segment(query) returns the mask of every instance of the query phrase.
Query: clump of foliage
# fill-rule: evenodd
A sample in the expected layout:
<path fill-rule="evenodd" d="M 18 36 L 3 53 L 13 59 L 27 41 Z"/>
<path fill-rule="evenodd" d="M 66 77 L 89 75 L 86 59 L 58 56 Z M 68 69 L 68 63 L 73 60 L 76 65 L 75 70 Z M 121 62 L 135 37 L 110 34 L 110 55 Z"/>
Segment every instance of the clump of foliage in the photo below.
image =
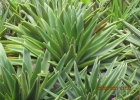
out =
<path fill-rule="evenodd" d="M 139 57 L 139 37 L 140 39 L 139 22 L 139 0 L 123 0 L 125 1 L 117 0 L 26 0 L 8 0 L 6 1 L 2 0 L 3 8 L 3 14 L 0 20 L 0 35 L 1 39 L 0 50 L 0 91 L 0 99 L 3 100 L 7 99 L 12 100 L 53 100 L 108 100 L 113 94 L 117 100 L 138 100 L 140 96 L 139 91 L 140 93 L 139 76 L 140 76 L 139 69 L 140 58 Z"/>
<path fill-rule="evenodd" d="M 41 57 L 38 58 L 34 69 L 32 69 L 32 64 L 29 51 L 26 49 L 24 49 L 23 58 L 24 61 L 22 65 L 20 70 L 16 70 L 14 69 L 15 67 L 11 65 L 11 64 L 7 58 L 4 50 L 1 44 L 0 43 L 1 52 L 0 56 L 1 62 L 0 60 L 1 66 L 0 64 L 1 70 L 1 77 L 2 75 L 0 82 L 0 96 L 1 100 L 9 99 L 10 100 L 32 100 L 30 99 L 37 100 L 41 100 L 45 99 L 48 100 L 57 99 L 59 100 L 64 99 L 62 100 L 70 99 L 75 100 L 73 99 L 84 100 L 94 100 L 92 99 L 100 100 L 109 98 L 112 93 L 114 92 L 121 91 L 117 94 L 116 98 L 118 99 L 123 97 L 124 99 L 129 98 L 134 98 L 137 96 L 131 96 L 132 94 L 132 90 L 134 91 L 138 88 L 138 84 L 132 86 L 132 84 L 127 84 L 131 81 L 133 81 L 133 77 L 128 79 L 128 80 L 129 81 L 125 80 L 125 75 L 127 68 L 126 64 L 122 62 L 119 66 L 114 69 L 113 68 L 116 61 L 116 58 L 114 61 L 107 70 L 108 71 L 104 74 L 106 75 L 98 74 L 100 73 L 99 68 L 100 64 L 97 58 L 94 64 L 93 68 L 90 74 L 88 76 L 87 72 L 86 68 L 79 72 L 77 66 L 77 65 L 73 58 L 67 65 L 64 69 L 64 65 L 66 56 L 65 54 L 59 62 L 58 65 L 55 69 L 55 73 L 49 73 L 49 69 L 47 72 L 43 72 L 42 68 L 44 67 L 48 69 L 48 67 L 45 61 L 46 61 L 47 54 L 44 55 L 43 59 L 41 59 Z M 71 78 L 68 74 L 71 70 L 74 63 L 74 73 L 75 79 L 73 82 L 73 78 Z M 130 89 L 126 91 L 120 89 L 119 88 L 122 87 L 131 87 L 131 92 Z M 98 89 L 100 88 L 106 88 L 103 86 L 110 86 L 110 90 Z M 111 90 L 111 86 L 116 88 Z M 123 91 L 123 94 L 121 94 L 122 92 Z"/>
<path fill-rule="evenodd" d="M 15 37 L 7 37 L 8 39 L 23 45 L 25 47 L 29 49 L 34 55 L 35 56 L 39 56 L 40 54 L 44 54 L 43 50 L 46 49 L 50 52 L 51 55 L 50 62 L 52 65 L 56 66 L 58 62 L 62 57 L 65 53 L 67 54 L 66 63 L 72 58 L 75 57 L 77 63 L 79 68 L 83 68 L 86 66 L 92 65 L 94 62 L 96 57 L 98 56 L 100 60 L 104 61 L 116 57 L 118 53 L 121 53 L 125 48 L 126 50 L 127 46 L 122 46 L 124 47 L 120 48 L 117 47 L 128 36 L 128 34 L 124 35 L 120 35 L 121 38 L 115 37 L 114 31 L 115 29 L 115 23 L 117 23 L 121 21 L 116 21 L 116 22 L 112 24 L 106 25 L 107 20 L 112 16 L 108 15 L 106 19 L 102 20 L 99 19 L 102 15 L 108 11 L 101 8 L 99 8 L 95 10 L 93 8 L 94 3 L 86 4 L 85 4 L 81 2 L 68 2 L 67 4 L 66 0 L 61 1 L 48 1 L 44 2 L 32 1 L 31 0 L 32 4 L 29 3 L 29 7 L 24 4 L 20 4 L 21 11 L 25 14 L 25 18 L 29 19 L 27 21 L 23 19 L 17 26 L 7 23 L 6 22 L 6 27 L 15 31 L 19 38 Z"/>

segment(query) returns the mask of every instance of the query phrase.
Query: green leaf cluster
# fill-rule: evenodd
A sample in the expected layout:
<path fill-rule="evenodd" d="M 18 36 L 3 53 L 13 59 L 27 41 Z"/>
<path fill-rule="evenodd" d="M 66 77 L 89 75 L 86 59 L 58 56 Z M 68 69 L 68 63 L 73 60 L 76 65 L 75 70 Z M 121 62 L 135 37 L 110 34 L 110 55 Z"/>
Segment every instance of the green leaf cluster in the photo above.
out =
<path fill-rule="evenodd" d="M 0 22 L 0 100 L 108 100 L 112 99 L 121 100 L 139 100 L 140 96 L 140 71 L 139 65 L 140 63 L 140 51 L 139 47 L 140 45 L 139 41 L 140 37 L 140 23 L 139 19 L 140 17 L 139 8 L 140 0 L 66 0 L 2 0 L 3 8 L 2 7 L 3 13 Z M 110 97 L 114 95 L 114 99 Z"/>

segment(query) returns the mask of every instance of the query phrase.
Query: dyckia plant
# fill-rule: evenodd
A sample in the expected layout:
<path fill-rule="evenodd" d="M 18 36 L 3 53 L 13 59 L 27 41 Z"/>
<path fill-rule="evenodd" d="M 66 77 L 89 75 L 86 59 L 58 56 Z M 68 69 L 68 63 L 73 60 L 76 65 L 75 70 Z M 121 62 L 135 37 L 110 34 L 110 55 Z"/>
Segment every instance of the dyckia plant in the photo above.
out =
<path fill-rule="evenodd" d="M 65 68 L 64 66 L 66 58 L 65 54 L 54 69 L 55 72 L 49 73 L 49 63 L 46 62 L 48 56 L 47 51 L 42 59 L 40 56 L 37 60 L 35 69 L 32 69 L 32 64 L 29 52 L 27 49 L 24 49 L 23 58 L 23 65 L 21 66 L 12 66 L 8 59 L 7 58 L 4 50 L 2 45 L 0 43 L 0 65 L 1 69 L 0 76 L 1 74 L 0 87 L 0 99 L 3 100 L 7 99 L 10 100 L 32 100 L 30 99 L 39 100 L 55 100 L 53 99 L 62 100 L 60 99 L 65 100 L 69 99 L 74 100 L 74 99 L 79 100 L 101 100 L 108 99 L 111 95 L 115 94 L 115 98 L 119 100 L 131 98 L 129 99 L 137 98 L 139 91 L 139 86 L 138 84 L 134 84 L 130 83 L 133 81 L 135 74 L 136 71 L 132 74 L 130 78 L 126 78 L 127 65 L 124 63 L 119 64 L 114 70 L 116 59 L 112 63 L 105 73 L 100 73 L 99 66 L 100 68 L 100 62 L 99 64 L 98 59 L 96 59 L 92 70 L 88 75 L 87 72 L 87 68 L 85 68 L 81 71 L 79 73 L 76 62 L 72 59 L 68 63 Z M 72 68 L 74 64 L 74 73 L 70 75 L 70 72 Z M 127 87 L 127 89 L 120 89 L 123 87 Z M 42 69 L 46 69 L 46 71 L 44 70 Z M 71 75 L 72 77 L 69 76 Z"/>
<path fill-rule="evenodd" d="M 40 56 L 39 56 L 36 63 L 35 64 L 35 68 L 33 68 L 33 64 L 32 64 L 29 51 L 26 49 L 24 49 L 23 58 L 23 62 L 22 66 L 12 66 L 9 60 L 8 60 L 4 50 L 2 44 L 0 44 L 0 76 L 1 74 L 0 81 L 0 100 L 32 100 L 30 99 L 37 100 L 43 100 L 43 98 L 49 98 L 52 100 L 51 98 L 44 89 L 50 90 L 58 95 L 58 99 L 62 97 L 61 92 L 64 91 L 63 89 L 58 87 L 54 88 L 53 88 L 57 82 L 58 76 L 61 75 L 62 75 L 63 78 L 65 76 L 63 75 L 66 71 L 68 74 L 70 70 L 71 70 L 73 62 L 73 60 L 71 60 L 65 68 L 66 69 L 62 69 L 64 65 L 65 59 L 65 54 L 62 58 L 58 64 L 57 68 L 54 70 L 60 70 L 55 73 L 49 73 L 49 65 L 46 61 L 48 57 L 46 53 L 42 59 Z M 64 89 L 70 88 L 66 86 L 66 88 Z M 46 99 L 48 100 L 50 99 Z"/>
<path fill-rule="evenodd" d="M 99 69 L 100 65 L 100 61 L 99 63 L 97 58 L 96 60 L 92 69 L 92 70 L 89 75 L 87 73 L 86 75 L 86 70 L 79 72 L 77 68 L 77 64 L 75 62 L 74 65 L 74 73 L 75 75 L 74 80 L 66 73 L 68 80 L 66 83 L 64 82 L 62 77 L 60 75 L 58 79 L 62 87 L 69 85 L 72 87 L 68 89 L 66 93 L 70 99 L 71 100 L 78 98 L 78 100 L 108 100 L 111 95 L 115 95 L 114 99 L 120 100 L 124 100 L 126 99 L 130 100 L 136 98 L 137 98 L 139 91 L 138 87 L 139 88 L 138 84 L 134 85 L 135 84 L 128 84 L 131 80 L 135 79 L 131 77 L 129 80 L 127 80 L 125 79 L 127 68 L 127 64 L 123 63 L 125 62 L 119 64 L 114 70 L 113 66 L 115 65 L 116 59 L 114 60 L 105 73 L 100 73 Z M 52 95 L 51 91 L 50 94 Z"/>
<path fill-rule="evenodd" d="M 23 45 L 25 47 L 29 50 L 36 56 L 42 55 L 44 54 L 43 50 L 47 49 L 51 54 L 51 59 L 50 63 L 56 66 L 58 62 L 66 52 L 66 56 L 67 55 L 65 64 L 71 59 L 74 57 L 78 65 L 78 68 L 82 68 L 86 66 L 92 65 L 94 62 L 96 57 L 99 56 L 100 61 L 101 60 L 105 60 L 115 56 L 126 48 L 125 46 L 120 48 L 116 48 L 119 44 L 123 42 L 123 41 L 128 35 L 128 34 L 119 36 L 122 38 L 117 38 L 116 36 L 114 40 L 115 33 L 114 35 L 113 33 L 115 28 L 114 23 L 110 24 L 107 27 L 106 24 L 107 20 L 110 18 L 110 14 L 106 19 L 100 21 L 99 18 L 108 10 L 105 10 L 105 11 L 100 8 L 94 11 L 92 6 L 94 5 L 92 4 L 84 4 L 81 2 L 76 3 L 76 1 L 73 3 L 66 3 L 66 1 L 61 2 L 56 0 L 54 3 L 54 1 L 44 2 L 38 2 L 38 5 L 35 4 L 33 5 L 31 3 L 29 7 L 23 4 L 20 4 L 20 6 L 23 11 L 28 19 L 28 21 L 24 20 L 17 26 L 8 23 L 7 22 L 5 26 L 10 29 L 11 29 L 17 33 L 19 37 L 23 37 L 22 38 L 12 37 L 7 37 L 7 39 L 11 40 Z M 58 5 L 62 5 L 63 8 L 62 8 Z M 64 5 L 65 2 L 67 6 Z M 37 6 L 36 9 L 34 6 Z M 59 9 L 58 11 L 55 9 Z"/>
<path fill-rule="evenodd" d="M 140 75 L 139 70 L 140 56 L 139 48 L 134 46 L 140 46 L 139 37 L 140 39 L 140 30 L 132 25 L 139 27 L 139 13 L 140 9 L 138 8 L 139 0 L 133 0 L 129 6 L 123 3 L 127 1 L 107 0 L 32 0 L 19 0 L 15 2 L 10 0 L 6 1 L 2 0 L 5 6 L 6 11 L 3 16 L 0 22 L 0 37 L 3 38 L 5 37 L 9 40 L 0 40 L 0 100 L 72 100 L 108 100 L 113 94 L 116 100 L 134 100 L 139 99 L 140 92 L 139 79 Z M 9 36 L 5 36 L 6 32 L 13 34 L 13 32 L 15 37 Z M 130 24 L 123 20 L 126 20 L 133 23 Z M 120 29 L 124 29 L 125 27 L 129 28 L 126 30 L 118 30 Z M 105 2 L 109 3 L 106 6 Z M 108 8 L 109 7 L 113 8 L 113 10 Z M 130 20 L 134 17 L 133 21 Z M 133 10 L 130 8 L 136 8 Z M 122 10 L 119 13 L 118 10 Z"/>

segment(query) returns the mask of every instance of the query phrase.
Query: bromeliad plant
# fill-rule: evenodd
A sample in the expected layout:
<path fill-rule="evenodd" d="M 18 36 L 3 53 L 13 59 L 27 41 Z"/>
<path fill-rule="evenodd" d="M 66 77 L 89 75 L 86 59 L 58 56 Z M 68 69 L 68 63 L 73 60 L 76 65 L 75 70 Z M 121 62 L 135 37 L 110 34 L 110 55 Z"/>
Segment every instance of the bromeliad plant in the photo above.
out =
<path fill-rule="evenodd" d="M 137 97 L 139 92 L 139 85 L 137 84 L 134 85 L 129 82 L 132 82 L 135 75 L 135 71 L 132 75 L 127 81 L 125 77 L 125 76 L 127 68 L 126 64 L 122 63 L 114 69 L 113 67 L 115 66 L 116 58 L 114 61 L 110 66 L 105 73 L 100 73 L 99 66 L 100 68 L 100 62 L 99 64 L 98 59 L 96 59 L 92 70 L 89 75 L 88 73 L 87 75 L 87 68 L 84 68 L 80 73 L 78 70 L 76 62 L 72 59 L 68 63 L 65 68 L 64 65 L 66 59 L 66 55 L 65 54 L 59 62 L 56 68 L 54 68 L 55 72 L 49 73 L 49 65 L 50 64 L 45 61 L 49 58 L 48 57 L 47 51 L 42 59 L 39 55 L 39 57 L 36 63 L 35 68 L 33 68 L 29 52 L 27 49 L 24 49 L 23 57 L 24 61 L 22 66 L 12 66 L 8 59 L 7 58 L 4 50 L 1 44 L 0 45 L 0 63 L 1 69 L 0 76 L 1 74 L 0 83 L 0 99 L 3 100 L 7 99 L 10 100 L 32 100 L 30 99 L 37 100 L 69 100 L 67 99 L 74 100 L 101 100 L 108 99 L 111 95 L 115 95 L 117 100 L 130 99 L 131 100 Z M 130 88 L 123 90 L 120 89 L 120 87 L 131 87 L 131 90 Z M 73 66 L 74 63 L 74 73 L 70 74 L 70 72 Z M 73 76 L 75 76 L 71 78 L 69 75 Z"/>
<path fill-rule="evenodd" d="M 99 66 L 100 68 L 100 61 L 99 63 L 97 58 L 96 60 L 92 69 L 92 70 L 88 76 L 87 71 L 87 70 L 82 71 L 80 72 L 78 71 L 76 61 L 74 64 L 74 80 L 72 80 L 70 76 L 66 73 L 66 75 L 68 79 L 69 80 L 65 83 L 62 77 L 60 75 L 58 79 L 60 84 L 63 87 L 67 87 L 65 86 L 70 85 L 71 87 L 66 93 L 68 96 L 70 100 L 74 100 L 76 98 L 80 98 L 77 100 L 108 100 L 111 95 L 115 95 L 114 99 L 121 100 L 133 100 L 139 96 L 139 85 L 137 84 L 128 84 L 131 83 L 133 81 L 134 77 L 130 77 L 127 81 L 125 78 L 126 75 L 125 74 L 127 70 L 127 64 L 125 63 L 124 62 L 119 64 L 115 69 L 113 68 L 115 65 L 116 59 L 114 60 L 105 73 L 100 73 Z M 47 91 L 52 95 L 54 94 L 48 90 L 45 91 Z M 135 76 L 135 72 L 131 75 L 134 76 Z"/>
<path fill-rule="evenodd" d="M 62 75 L 63 78 L 65 76 L 63 75 L 66 71 L 68 74 L 71 69 L 73 64 L 73 60 L 70 61 L 64 69 L 62 69 L 64 65 L 65 59 L 65 54 L 62 58 L 58 64 L 57 68 L 54 70 L 60 70 L 55 73 L 49 73 L 49 65 L 47 62 L 48 57 L 48 52 L 46 52 L 43 58 L 43 59 L 39 56 L 36 63 L 35 64 L 35 68 L 33 65 L 31 61 L 30 54 L 28 50 L 24 48 L 23 59 L 24 60 L 22 66 L 12 66 L 7 57 L 3 48 L 2 44 L 0 44 L 0 68 L 1 66 L 0 73 L 1 77 L 0 78 L 0 100 L 7 100 L 5 99 L 12 100 L 42 100 L 43 98 L 47 98 L 47 100 L 52 100 L 50 95 L 48 95 L 46 91 L 43 90 L 46 89 L 50 90 L 59 96 L 57 97 L 60 98 L 62 97 L 62 93 L 70 87 L 66 86 L 65 90 L 58 86 L 57 87 L 55 85 L 57 84 L 57 79 L 59 75 Z M 54 86 L 55 86 L 55 88 L 53 88 Z"/>
<path fill-rule="evenodd" d="M 139 22 L 138 19 L 139 21 L 139 15 L 140 7 L 139 9 L 140 1 L 138 0 L 94 0 L 92 1 L 96 2 L 96 7 L 104 7 L 104 9 L 108 9 L 109 8 L 108 12 L 105 13 L 102 17 L 102 19 L 106 18 L 106 16 L 110 15 L 108 14 L 112 14 L 112 15 L 109 20 L 109 22 L 113 22 L 118 20 L 121 19 L 122 19 L 130 23 L 135 25 L 136 27 Z M 122 23 L 119 23 L 117 26 L 118 29 L 123 29 L 124 27 Z"/>
<path fill-rule="evenodd" d="M 20 3 L 19 6 L 14 5 L 8 0 L 10 5 L 5 15 L 6 17 L 7 13 L 12 16 L 8 20 L 5 26 L 11 30 L 16 33 L 17 37 L 6 37 L 14 43 L 4 45 L 7 52 L 11 53 L 10 49 L 17 52 L 13 52 L 18 54 L 17 58 L 20 58 L 20 63 L 8 60 L 12 54 L 7 58 L 2 46 L 0 46 L 1 53 L 0 56 L 1 71 L 0 90 L 0 96 L 1 100 L 9 99 L 10 100 L 18 99 L 23 100 L 28 100 L 32 99 L 39 100 L 43 99 L 50 100 L 57 99 L 55 100 L 64 99 L 89 100 L 96 99 L 94 100 L 102 99 L 100 100 L 108 99 L 110 95 L 115 94 L 117 99 L 120 100 L 128 99 L 133 100 L 139 96 L 139 69 L 127 67 L 125 63 L 120 64 L 118 61 L 121 61 L 125 59 L 129 62 L 139 60 L 138 51 L 131 44 L 131 48 L 126 49 L 128 44 L 126 41 L 123 43 L 124 40 L 131 41 L 130 37 L 134 37 L 134 35 L 131 35 L 127 38 L 128 34 L 122 34 L 119 30 L 117 34 L 114 31 L 116 28 L 115 24 L 121 21 L 119 21 L 112 23 L 108 22 L 112 15 L 107 15 L 106 19 L 103 15 L 108 14 L 108 9 L 104 11 L 104 8 L 97 8 L 94 10 L 92 2 L 85 4 L 79 0 L 71 1 L 73 0 L 29 0 L 25 3 Z M 112 86 L 116 86 L 112 89 L 118 89 L 121 87 L 131 87 L 131 90 L 116 90 L 118 91 L 110 90 L 97 90 L 108 86 L 110 89 Z M 122 22 L 134 33 L 139 36 L 139 31 L 124 21 Z M 134 4 L 139 1 L 135 0 L 129 7 L 124 15 L 125 19 L 128 18 L 127 14 L 133 14 L 130 9 L 130 6 L 138 6 Z M 49 63 L 57 67 L 53 69 L 56 71 L 49 74 L 48 70 L 50 66 Z M 116 56 L 119 56 L 116 62 L 116 59 L 108 68 L 108 65 L 103 63 L 111 63 Z M 104 76 L 103 73 L 98 70 L 101 69 L 107 69 L 107 73 L 106 71 Z M 132 50 L 133 51 L 137 59 L 132 60 L 130 56 L 134 57 Z M 134 62 L 128 65 L 135 65 L 139 64 Z M 84 68 L 80 73 L 78 70 L 78 68 Z M 73 62 L 74 64 L 74 74 L 71 70 L 73 67 Z M 116 3 L 114 2 L 115 10 L 117 11 Z M 101 64 L 98 63 L 97 58 L 98 56 Z M 39 59 L 36 60 L 30 59 L 35 57 Z M 133 44 L 139 45 L 135 40 Z M 117 20 L 118 16 L 115 16 L 114 20 Z M 1 37 L 3 37 L 3 33 L 0 33 Z M 87 66 L 91 67 L 87 71 Z M 58 85 L 56 89 L 52 87 Z M 1 41 L 5 43 L 10 41 Z M 11 64 L 17 65 L 13 67 Z M 11 11 L 15 12 L 12 15 Z M 130 50 L 128 55 L 127 50 Z M 30 50 L 31 54 L 27 51 Z M 91 65 L 95 62 L 94 66 Z M 103 16 L 105 19 L 102 20 Z M 86 74 L 88 71 L 89 75 Z M 113 0 L 115 2 L 118 0 Z M 4 21 L 6 18 L 4 16 Z M 17 18 L 19 20 L 14 20 Z M 92 72 L 89 70 L 92 69 Z"/>
<path fill-rule="evenodd" d="M 96 57 L 99 56 L 99 59 L 102 60 L 102 61 L 112 57 L 115 58 L 115 56 L 126 48 L 125 46 L 120 48 L 116 48 L 119 44 L 123 42 L 123 41 L 128 35 L 128 34 L 119 36 L 122 38 L 117 38 L 113 32 L 115 28 L 114 23 L 109 25 L 105 28 L 106 24 L 105 22 L 110 18 L 110 14 L 106 19 L 100 21 L 99 19 L 106 10 L 104 11 L 100 8 L 94 11 L 93 10 L 92 8 L 93 4 L 83 4 L 82 2 L 78 2 L 66 3 L 66 0 L 62 2 L 56 0 L 56 1 L 41 2 L 35 1 L 34 0 L 34 5 L 30 4 L 30 6 L 27 6 L 23 4 L 20 4 L 20 6 L 23 11 L 28 19 L 28 21 L 23 21 L 17 26 L 8 23 L 7 22 L 5 26 L 10 29 L 11 29 L 17 33 L 19 37 L 7 37 L 7 39 L 11 40 L 20 44 L 21 44 L 29 50 L 36 56 L 42 55 L 44 54 L 43 50 L 47 49 L 51 54 L 51 59 L 50 63 L 56 66 L 58 62 L 66 52 L 66 63 L 71 59 L 74 57 L 78 65 L 78 68 L 82 68 L 86 66 L 92 65 L 94 62 Z"/>

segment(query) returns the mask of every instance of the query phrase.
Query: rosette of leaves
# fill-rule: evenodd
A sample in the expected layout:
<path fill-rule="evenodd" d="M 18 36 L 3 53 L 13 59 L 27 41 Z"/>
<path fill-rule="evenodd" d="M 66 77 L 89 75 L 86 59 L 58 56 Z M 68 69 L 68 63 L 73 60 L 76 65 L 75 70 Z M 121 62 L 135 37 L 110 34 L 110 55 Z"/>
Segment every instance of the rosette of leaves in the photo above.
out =
<path fill-rule="evenodd" d="M 112 15 L 109 21 L 112 22 L 116 21 L 120 19 L 123 19 L 132 24 L 133 24 L 138 27 L 139 23 L 139 17 L 140 13 L 139 15 L 140 7 L 139 9 L 140 1 L 138 0 L 121 0 L 123 1 L 115 0 L 94 0 L 94 2 L 96 2 L 95 8 L 96 6 L 96 8 L 99 7 L 104 7 L 104 9 L 106 9 L 110 8 L 108 13 L 107 11 L 102 17 L 103 19 L 107 17 L 105 16 L 108 16 L 108 14 L 112 14 Z M 117 26 L 118 29 L 124 29 L 124 27 L 122 23 L 119 23 Z"/>
<path fill-rule="evenodd" d="M 111 58 L 111 57 L 115 58 L 115 56 L 126 48 L 126 46 L 124 46 L 120 48 L 116 48 L 119 44 L 123 42 L 128 35 L 129 34 L 120 35 L 121 38 L 117 38 L 113 32 L 115 28 L 114 24 L 117 22 L 115 22 L 110 24 L 106 26 L 106 22 L 110 17 L 110 15 L 106 18 L 103 20 L 99 20 L 99 19 L 106 10 L 104 11 L 100 8 L 94 11 L 92 8 L 93 4 L 84 4 L 81 2 L 76 3 L 76 1 L 73 3 L 68 3 L 67 4 L 65 0 L 63 2 L 57 1 L 43 2 L 33 1 L 36 3 L 34 5 L 30 4 L 30 7 L 27 6 L 23 4 L 20 4 L 21 9 L 22 9 L 29 21 L 28 22 L 24 20 L 17 26 L 8 23 L 7 22 L 5 26 L 10 29 L 11 29 L 16 32 L 19 36 L 20 37 L 7 37 L 7 39 L 11 40 L 20 44 L 21 44 L 29 50 L 36 56 L 39 56 L 40 54 L 44 54 L 43 50 L 47 49 L 51 54 L 51 59 L 50 63 L 56 66 L 58 62 L 65 53 L 66 53 L 67 57 L 66 58 L 66 64 L 71 58 L 75 57 L 75 59 L 77 63 L 79 68 L 82 68 L 86 66 L 92 65 L 94 62 L 96 57 L 99 56 L 99 59 L 105 62 L 107 62 L 104 60 Z M 62 5 L 62 7 L 59 6 Z"/>
<path fill-rule="evenodd" d="M 115 66 L 116 58 L 112 63 L 109 67 L 108 67 L 106 72 L 104 73 L 100 73 L 99 66 L 100 68 L 100 63 L 97 58 L 93 66 L 93 68 L 89 75 L 87 74 L 87 70 L 83 70 L 80 72 L 78 71 L 76 61 L 74 64 L 74 78 L 72 78 L 66 73 L 68 80 L 67 82 L 64 82 L 62 77 L 60 75 L 58 79 L 61 86 L 64 87 L 68 85 L 69 85 L 72 87 L 68 89 L 66 93 L 67 94 L 69 99 L 73 100 L 76 98 L 78 98 L 78 100 L 108 100 L 112 94 L 113 96 L 114 94 L 114 99 L 121 100 L 126 100 L 124 99 L 131 100 L 135 100 L 139 95 L 139 83 L 135 84 L 131 83 L 133 80 L 135 75 L 135 71 L 132 75 L 131 73 L 132 77 L 128 77 L 130 78 L 127 80 L 125 79 L 127 70 L 127 64 L 123 62 L 119 64 L 116 68 L 112 68 Z M 53 94 L 53 93 L 46 89 L 52 96 Z"/>
<path fill-rule="evenodd" d="M 65 72 L 68 73 L 71 69 L 73 64 L 73 60 L 70 61 L 64 69 L 62 69 L 64 65 L 65 59 L 65 54 L 59 62 L 57 68 L 54 70 L 60 70 L 55 72 L 57 73 L 50 73 L 49 70 L 49 63 L 46 62 L 49 57 L 48 53 L 47 51 L 42 59 L 40 56 L 39 56 L 36 63 L 35 62 L 35 67 L 34 67 L 32 62 L 31 61 L 30 54 L 28 50 L 26 49 L 24 49 L 23 58 L 23 62 L 22 66 L 17 66 L 19 65 L 13 66 L 12 66 L 9 60 L 8 60 L 4 50 L 2 44 L 0 44 L 0 76 L 1 74 L 0 81 L 0 100 L 7 100 L 5 99 L 12 100 L 32 100 L 30 99 L 37 100 L 45 100 L 42 98 L 47 98 L 47 100 L 52 100 L 54 97 L 49 95 L 44 89 L 47 89 L 51 91 L 55 94 L 58 95 L 54 98 L 63 98 L 63 95 L 65 92 L 69 87 L 70 86 L 66 86 L 65 90 L 63 89 L 59 86 L 57 86 L 57 80 L 59 75 L 61 75 L 63 78 Z"/>
<path fill-rule="evenodd" d="M 55 72 L 51 73 L 48 72 L 49 67 L 49 63 L 46 62 L 49 56 L 48 57 L 48 52 L 46 52 L 43 58 L 43 59 L 39 57 L 36 63 L 36 67 L 32 70 L 32 64 L 29 52 L 26 48 L 24 51 L 23 57 L 24 61 L 22 66 L 12 66 L 8 59 L 7 58 L 4 50 L 1 44 L 0 45 L 0 61 L 1 71 L 0 76 L 1 74 L 0 87 L 0 99 L 3 100 L 7 99 L 12 100 L 32 100 L 30 99 L 39 100 L 45 99 L 49 100 L 56 99 L 60 99 L 67 100 L 68 98 L 74 100 L 74 99 L 79 100 L 85 99 L 88 100 L 103 98 L 109 98 L 111 94 L 115 94 L 117 99 L 123 98 L 124 99 L 129 99 L 127 98 L 133 99 L 137 97 L 139 92 L 138 93 L 139 89 L 138 84 L 132 84 L 133 79 L 135 75 L 135 71 L 132 75 L 128 80 L 124 79 L 125 74 L 127 69 L 126 63 L 122 63 L 117 67 L 115 69 L 113 68 L 116 61 L 116 58 L 114 61 L 107 70 L 107 72 L 102 75 L 99 70 L 100 63 L 99 63 L 97 59 L 96 60 L 94 64 L 93 68 L 89 75 L 85 73 L 87 73 L 87 68 L 88 67 L 84 68 L 80 73 L 77 68 L 77 65 L 74 61 L 74 59 L 70 60 L 70 61 L 65 68 L 64 66 L 66 55 L 63 56 L 55 70 Z M 101 87 L 106 87 L 104 86 L 112 87 L 110 86 L 119 87 L 131 87 L 132 90 L 119 90 L 119 92 L 112 90 L 98 90 L 100 86 Z M 74 82 L 72 77 L 71 79 L 69 75 L 71 69 L 73 65 L 74 62 L 74 72 L 73 76 L 75 76 L 75 80 Z M 58 78 L 58 83 L 57 81 Z"/>

